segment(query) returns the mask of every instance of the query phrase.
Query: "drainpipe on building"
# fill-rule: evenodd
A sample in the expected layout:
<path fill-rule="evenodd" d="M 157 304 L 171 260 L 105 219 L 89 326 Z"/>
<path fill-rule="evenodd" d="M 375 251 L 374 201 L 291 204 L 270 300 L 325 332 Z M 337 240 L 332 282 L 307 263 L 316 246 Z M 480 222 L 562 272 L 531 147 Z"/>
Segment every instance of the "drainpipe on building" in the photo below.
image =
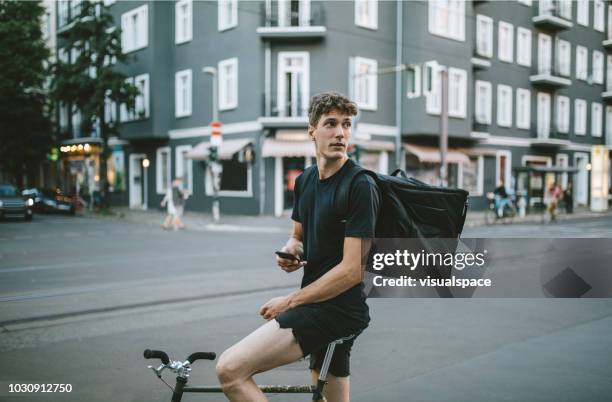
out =
<path fill-rule="evenodd" d="M 445 188 L 448 184 L 447 179 L 447 165 L 446 161 L 448 142 L 448 69 L 445 67 L 440 70 L 441 78 L 441 100 L 442 106 L 440 122 L 441 133 L 439 142 L 440 148 L 440 185 Z"/>
<path fill-rule="evenodd" d="M 403 88 L 402 83 L 402 70 L 398 69 L 396 72 L 396 121 L 397 131 L 395 141 L 395 169 L 404 168 L 401 164 L 401 145 L 402 123 L 402 92 Z M 397 10 L 396 17 L 397 23 L 396 36 L 396 66 L 401 66 L 403 63 L 402 57 L 403 53 L 402 51 L 403 41 L 403 0 L 397 0 L 396 3 Z"/>

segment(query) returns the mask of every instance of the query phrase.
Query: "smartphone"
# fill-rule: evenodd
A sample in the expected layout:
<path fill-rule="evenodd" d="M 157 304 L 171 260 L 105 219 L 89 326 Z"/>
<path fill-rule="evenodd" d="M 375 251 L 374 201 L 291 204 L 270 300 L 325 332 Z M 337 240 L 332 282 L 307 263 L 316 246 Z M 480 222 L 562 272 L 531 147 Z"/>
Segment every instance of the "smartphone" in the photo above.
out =
<path fill-rule="evenodd" d="M 294 255 L 286 252 L 280 251 L 276 251 L 275 254 L 282 258 L 290 260 L 294 260 L 298 262 L 300 261 L 300 259 Z"/>

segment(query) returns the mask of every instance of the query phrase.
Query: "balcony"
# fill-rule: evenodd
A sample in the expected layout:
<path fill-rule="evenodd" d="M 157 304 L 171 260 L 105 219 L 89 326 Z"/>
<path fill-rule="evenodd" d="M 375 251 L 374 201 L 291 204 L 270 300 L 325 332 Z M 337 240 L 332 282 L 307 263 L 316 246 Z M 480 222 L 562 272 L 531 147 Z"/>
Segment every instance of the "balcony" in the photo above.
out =
<path fill-rule="evenodd" d="M 560 75 L 558 67 L 553 68 L 549 67 L 540 67 L 533 70 L 530 78 L 530 82 L 535 86 L 540 86 L 542 87 L 556 89 L 570 86 L 572 82 L 571 80 Z"/>
<path fill-rule="evenodd" d="M 532 136 L 531 145 L 532 147 L 547 148 L 562 148 L 570 145 L 569 137 L 569 133 L 561 133 L 556 127 L 540 128 L 537 122 L 532 122 L 531 126 Z"/>
<path fill-rule="evenodd" d="M 308 124 L 307 109 L 308 105 L 300 100 L 304 97 L 298 95 L 293 100 L 288 98 L 284 101 L 284 105 L 279 103 L 276 95 L 271 96 L 268 106 L 265 95 L 262 96 L 262 116 L 258 120 L 264 127 L 273 128 L 306 128 Z"/>
<path fill-rule="evenodd" d="M 550 1 L 544 1 L 540 0 L 539 5 L 538 14 L 532 18 L 532 22 L 539 28 L 551 31 L 557 31 L 569 29 L 573 27 L 571 20 L 565 17 L 567 11 L 565 8 L 567 4 L 571 7 L 571 3 L 567 3 L 562 2 L 549 0 Z"/>
<path fill-rule="evenodd" d="M 490 123 L 484 123 L 482 122 L 487 120 L 484 116 L 477 117 L 479 116 L 474 115 L 472 123 L 472 133 L 487 134 L 489 133 L 490 125 Z"/>
<path fill-rule="evenodd" d="M 260 27 L 257 28 L 257 32 L 262 39 L 270 40 L 273 39 L 282 40 L 305 39 L 317 40 L 325 37 L 326 31 L 323 4 L 313 4 L 309 3 L 309 7 L 305 7 L 301 2 L 289 2 L 287 10 L 280 10 L 280 4 L 275 2 L 266 2 L 261 5 L 261 11 L 262 19 Z"/>
<path fill-rule="evenodd" d="M 607 103 L 612 103 L 612 85 L 609 84 L 604 92 L 602 92 L 602 96 L 603 100 Z"/>

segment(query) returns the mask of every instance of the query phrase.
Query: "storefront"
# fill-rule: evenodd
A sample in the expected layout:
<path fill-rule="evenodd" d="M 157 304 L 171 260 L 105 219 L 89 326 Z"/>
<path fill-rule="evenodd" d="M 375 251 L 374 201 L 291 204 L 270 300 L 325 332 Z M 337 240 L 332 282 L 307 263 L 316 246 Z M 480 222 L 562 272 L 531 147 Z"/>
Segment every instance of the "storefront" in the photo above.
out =
<path fill-rule="evenodd" d="M 102 150 L 102 144 L 99 138 L 88 137 L 82 138 L 67 140 L 60 144 L 61 163 L 60 168 L 62 180 L 62 191 L 67 194 L 77 194 L 89 204 L 99 194 L 100 188 L 100 154 Z"/>

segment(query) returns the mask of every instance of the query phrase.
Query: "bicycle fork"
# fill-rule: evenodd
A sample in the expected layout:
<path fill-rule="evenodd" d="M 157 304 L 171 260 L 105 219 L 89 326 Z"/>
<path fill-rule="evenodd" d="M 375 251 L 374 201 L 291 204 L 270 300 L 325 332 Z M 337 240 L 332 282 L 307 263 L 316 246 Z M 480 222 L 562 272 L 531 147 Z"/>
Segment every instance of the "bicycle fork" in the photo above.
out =
<path fill-rule="evenodd" d="M 332 342 L 328 345 L 326 353 L 322 365 L 316 387 L 313 393 L 313 401 L 318 402 L 322 402 L 327 401 L 323 395 L 324 388 L 327 383 L 326 379 L 331 361 L 335 348 L 336 344 L 343 342 L 340 340 Z"/>

